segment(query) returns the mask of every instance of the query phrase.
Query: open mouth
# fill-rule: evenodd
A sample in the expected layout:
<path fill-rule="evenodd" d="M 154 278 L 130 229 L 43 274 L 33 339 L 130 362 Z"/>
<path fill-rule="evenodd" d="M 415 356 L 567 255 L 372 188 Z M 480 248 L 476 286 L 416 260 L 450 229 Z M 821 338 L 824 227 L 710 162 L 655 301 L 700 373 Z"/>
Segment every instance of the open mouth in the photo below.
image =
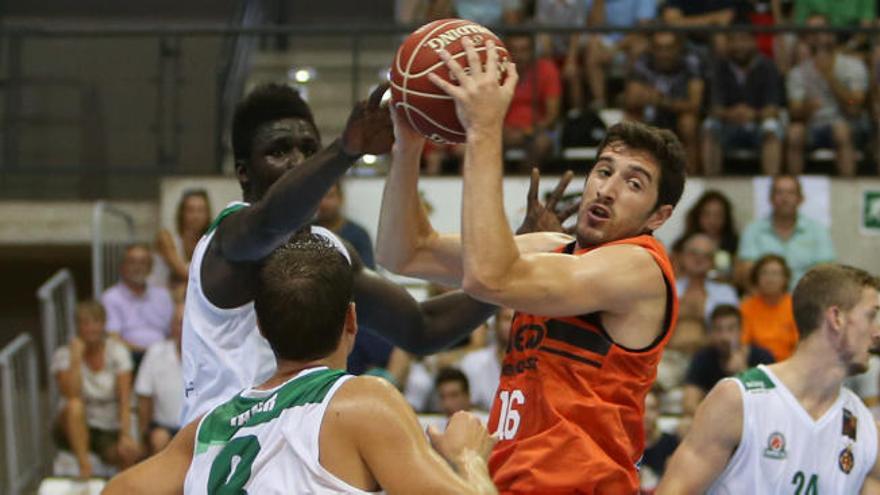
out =
<path fill-rule="evenodd" d="M 598 204 L 590 205 L 587 211 L 591 216 L 601 220 L 606 220 L 610 218 L 611 214 L 610 209 L 602 205 Z"/>

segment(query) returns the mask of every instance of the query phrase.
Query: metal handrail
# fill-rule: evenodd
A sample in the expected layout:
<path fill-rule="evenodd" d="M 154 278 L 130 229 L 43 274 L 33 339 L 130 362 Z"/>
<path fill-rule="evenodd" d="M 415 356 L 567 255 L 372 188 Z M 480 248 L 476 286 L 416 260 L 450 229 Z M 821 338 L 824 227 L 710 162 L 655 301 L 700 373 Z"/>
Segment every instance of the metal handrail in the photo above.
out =
<path fill-rule="evenodd" d="M 11 495 L 23 493 L 26 488 L 32 484 L 43 469 L 45 460 L 41 455 L 33 459 L 25 459 L 26 462 L 19 464 L 19 450 L 23 447 L 15 443 L 16 432 L 22 433 L 22 424 L 18 424 L 14 413 L 17 400 L 13 393 L 14 385 L 11 369 L 12 360 L 19 352 L 27 352 L 27 378 L 29 414 L 30 424 L 31 444 L 34 451 L 42 446 L 42 416 L 39 409 L 39 400 L 37 376 L 38 370 L 32 338 L 26 334 L 21 334 L 0 351 L 0 383 L 2 383 L 2 395 L 0 395 L 0 406 L 3 410 L 5 439 L 4 446 L 7 474 L 6 487 Z"/>
<path fill-rule="evenodd" d="M 128 242 L 134 239 L 134 221 L 132 216 L 126 212 L 104 201 L 97 201 L 93 210 L 92 227 L 92 244 L 91 249 L 93 297 L 99 299 L 104 290 L 105 264 L 103 247 L 104 238 L 103 219 L 105 214 L 109 214 L 123 220 L 126 224 L 128 231 Z"/>

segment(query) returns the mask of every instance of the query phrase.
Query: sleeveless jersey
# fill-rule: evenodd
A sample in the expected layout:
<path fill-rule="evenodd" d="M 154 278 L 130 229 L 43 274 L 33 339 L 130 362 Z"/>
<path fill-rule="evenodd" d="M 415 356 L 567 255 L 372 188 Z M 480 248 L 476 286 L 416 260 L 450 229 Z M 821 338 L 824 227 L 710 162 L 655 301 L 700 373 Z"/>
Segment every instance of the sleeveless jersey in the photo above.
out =
<path fill-rule="evenodd" d="M 250 205 L 242 202 L 232 202 L 219 214 L 195 248 L 190 265 L 183 324 L 182 345 L 182 366 L 185 391 L 184 403 L 181 415 L 183 425 L 187 424 L 244 389 L 267 380 L 276 370 L 275 356 L 268 343 L 259 333 L 252 301 L 235 308 L 220 308 L 211 303 L 204 294 L 201 283 L 202 261 L 219 225 L 226 216 Z M 312 226 L 312 232 L 328 238 L 349 259 L 348 254 L 340 240 L 327 229 Z"/>
<path fill-rule="evenodd" d="M 871 413 L 857 396 L 847 388 L 841 387 L 837 402 L 817 421 L 811 417 L 787 388 L 767 367 L 760 365 L 732 379 L 738 384 L 742 395 L 743 415 L 742 435 L 738 446 L 726 468 L 707 493 L 722 495 L 745 494 L 792 494 L 811 495 L 859 493 L 865 478 L 875 464 L 877 453 L 877 429 Z"/>
<path fill-rule="evenodd" d="M 185 479 L 184 494 L 240 493 L 269 494 L 312 493 L 331 494 L 368 493 L 351 486 L 322 467 L 319 461 L 319 434 L 326 408 L 341 385 L 351 377 L 343 371 L 320 367 L 305 370 L 283 384 L 270 390 L 249 389 L 214 409 L 201 420 L 197 430 L 193 459 Z"/>
<path fill-rule="evenodd" d="M 574 243 L 554 250 L 579 255 L 607 246 L 632 243 L 647 250 L 661 269 L 666 287 L 665 320 L 660 334 L 650 347 L 633 351 L 614 343 L 604 329 L 598 313 L 561 318 L 550 318 L 517 312 L 512 325 L 510 342 L 502 367 L 502 375 L 490 417 L 490 431 L 496 431 L 500 439 L 489 460 L 490 470 L 499 492 L 557 493 L 636 493 L 639 486 L 636 466 L 644 451 L 643 415 L 645 398 L 655 379 L 658 363 L 677 319 L 678 303 L 671 264 L 661 244 L 651 236 L 643 235 L 573 252 Z M 601 287 L 572 287 L 571 290 L 601 290 Z"/>

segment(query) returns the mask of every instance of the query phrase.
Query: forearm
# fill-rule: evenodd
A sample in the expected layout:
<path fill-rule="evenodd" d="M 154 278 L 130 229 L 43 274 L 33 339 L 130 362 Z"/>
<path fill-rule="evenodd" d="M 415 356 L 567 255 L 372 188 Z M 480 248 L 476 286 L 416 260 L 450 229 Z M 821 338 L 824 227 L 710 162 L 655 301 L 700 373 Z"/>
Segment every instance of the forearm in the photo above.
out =
<path fill-rule="evenodd" d="M 117 381 L 117 396 L 119 407 L 120 435 L 129 435 L 131 431 L 131 376 L 129 372 L 118 374 Z"/>
<path fill-rule="evenodd" d="M 461 254 L 460 243 L 456 236 L 440 236 L 432 226 L 418 190 L 418 163 L 422 149 L 421 142 L 418 146 L 395 146 L 392 152 L 392 166 L 387 179 L 384 191 L 376 245 L 376 257 L 379 264 L 396 273 L 416 277 L 450 286 L 458 286 L 461 282 Z"/>
<path fill-rule="evenodd" d="M 844 113 L 851 115 L 857 114 L 861 109 L 864 98 L 860 95 L 850 90 L 842 83 L 832 76 L 828 80 L 834 96 Z"/>
<path fill-rule="evenodd" d="M 145 437 L 152 419 L 152 398 L 140 396 L 138 399 L 138 427 L 142 438 Z"/>
<path fill-rule="evenodd" d="M 477 453 L 470 450 L 465 450 L 453 464 L 455 470 L 466 482 L 469 487 L 473 489 L 472 493 L 484 495 L 489 494 L 497 494 L 498 492 L 491 479 L 486 461 Z"/>
<path fill-rule="evenodd" d="M 225 258 L 232 261 L 252 261 L 261 259 L 270 253 L 282 242 L 311 219 L 321 199 L 329 188 L 344 174 L 353 163 L 354 159 L 343 152 L 341 142 L 337 140 L 302 163 L 288 171 L 270 187 L 263 198 L 252 208 L 241 212 L 241 218 L 232 217 L 222 224 L 221 250 Z"/>
<path fill-rule="evenodd" d="M 469 132 L 464 162 L 464 176 L 462 214 L 462 233 L 464 277 L 463 285 L 467 291 L 482 292 L 482 288 L 497 289 L 520 255 L 503 208 L 502 160 L 501 151 L 501 127 Z"/>

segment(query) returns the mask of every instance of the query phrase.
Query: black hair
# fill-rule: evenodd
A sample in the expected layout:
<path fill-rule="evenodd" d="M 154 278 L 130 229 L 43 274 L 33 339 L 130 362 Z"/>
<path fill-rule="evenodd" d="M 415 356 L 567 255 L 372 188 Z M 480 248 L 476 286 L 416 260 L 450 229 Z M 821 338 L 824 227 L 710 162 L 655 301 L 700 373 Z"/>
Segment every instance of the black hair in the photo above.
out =
<path fill-rule="evenodd" d="M 438 371 L 435 381 L 435 387 L 439 388 L 441 384 L 448 382 L 458 382 L 462 384 L 464 392 L 469 393 L 469 382 L 465 374 L 459 369 L 452 367 L 445 367 Z"/>
<path fill-rule="evenodd" d="M 654 209 L 667 204 L 676 206 L 682 195 L 686 179 L 686 156 L 681 142 L 675 134 L 668 130 L 659 128 L 636 122 L 624 121 L 609 128 L 605 137 L 598 147 L 597 160 L 606 147 L 621 143 L 631 150 L 645 152 L 652 156 L 658 163 L 660 171 L 657 184 L 658 190 L 658 196 Z"/>
<path fill-rule="evenodd" d="M 232 144 L 235 163 L 247 163 L 250 158 L 254 135 L 259 127 L 270 122 L 287 118 L 301 118 L 310 123 L 317 130 L 312 113 L 308 105 L 301 97 L 298 91 L 286 85 L 272 83 L 259 86 L 249 93 L 247 97 L 236 106 L 232 127 Z"/>
<path fill-rule="evenodd" d="M 352 298 L 353 272 L 346 258 L 325 238 L 309 233 L 298 233 L 286 244 L 278 248 L 264 260 L 260 268 L 254 304 L 260 330 L 279 359 L 298 361 L 314 360 L 328 356 L 337 348 L 341 337 L 348 308 Z"/>

